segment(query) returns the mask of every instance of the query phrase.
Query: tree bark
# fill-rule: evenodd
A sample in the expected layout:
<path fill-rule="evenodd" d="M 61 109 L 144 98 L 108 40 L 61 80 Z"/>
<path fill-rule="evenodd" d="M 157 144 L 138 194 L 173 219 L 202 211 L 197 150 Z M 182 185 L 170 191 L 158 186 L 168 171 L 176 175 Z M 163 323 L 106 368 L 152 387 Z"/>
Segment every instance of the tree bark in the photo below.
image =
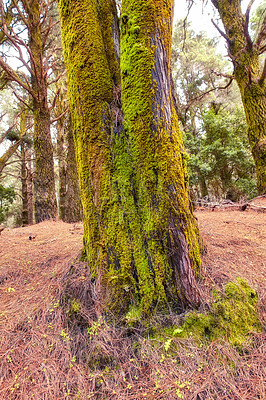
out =
<path fill-rule="evenodd" d="M 256 168 L 258 194 L 266 194 L 266 126 L 265 122 L 266 116 L 266 96 L 265 73 L 261 70 L 259 60 L 261 45 L 258 41 L 252 43 L 248 30 L 248 26 L 249 12 L 243 15 L 241 9 L 241 4 L 240 0 L 212 0 L 213 5 L 217 8 L 223 23 L 230 56 L 232 60 L 234 68 L 234 75 L 240 91 L 245 111 L 248 128 L 248 133 L 249 141 Z"/>
<path fill-rule="evenodd" d="M 28 201 L 28 224 L 31 225 L 33 224 L 34 220 L 33 215 L 34 217 L 33 202 L 33 181 L 32 162 L 32 152 L 30 148 L 28 151 L 27 174 L 27 181 Z"/>
<path fill-rule="evenodd" d="M 35 173 L 34 186 L 34 197 L 35 219 L 36 223 L 52 218 L 53 220 L 57 215 L 57 207 L 55 189 L 54 164 L 53 157 L 53 148 L 50 129 L 50 114 L 47 96 L 47 75 L 44 71 L 44 49 L 41 30 L 40 9 L 40 0 L 32 0 L 34 1 L 24 3 L 25 10 L 28 16 L 29 30 L 29 47 L 31 54 L 31 71 L 32 69 L 31 81 L 32 89 L 34 93 L 33 104 L 34 126 Z"/>
<path fill-rule="evenodd" d="M 59 120 L 57 124 L 57 128 L 58 132 L 57 137 L 57 151 L 59 166 L 59 217 L 65 222 L 72 223 L 77 222 L 82 220 L 81 204 L 80 197 L 80 192 L 78 178 L 76 158 L 75 154 L 74 141 L 70 115 Z"/>
<path fill-rule="evenodd" d="M 183 307 L 199 305 L 199 299 L 195 278 L 195 271 L 199 268 L 200 262 L 197 225 L 190 210 L 184 149 L 172 97 L 170 81 L 170 61 L 173 1 L 124 1 L 121 19 L 121 58 L 122 104 L 121 110 L 119 62 L 119 34 L 114 0 L 59 1 L 65 59 L 68 74 L 69 94 L 84 215 L 84 251 L 94 276 L 102 276 L 102 283 L 108 294 L 107 307 L 122 313 L 137 311 L 141 314 L 156 309 L 174 309 L 180 311 Z"/>

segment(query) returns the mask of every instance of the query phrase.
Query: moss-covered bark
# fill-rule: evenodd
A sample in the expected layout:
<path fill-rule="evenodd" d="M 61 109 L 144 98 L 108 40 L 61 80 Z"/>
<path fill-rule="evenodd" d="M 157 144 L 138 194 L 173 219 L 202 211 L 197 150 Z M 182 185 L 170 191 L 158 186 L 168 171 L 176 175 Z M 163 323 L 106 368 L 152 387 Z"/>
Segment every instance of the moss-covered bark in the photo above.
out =
<path fill-rule="evenodd" d="M 262 43 L 258 40 L 252 42 L 248 32 L 248 18 L 249 14 L 243 15 L 241 8 L 241 0 L 212 0 L 212 2 L 217 9 L 223 22 L 230 56 L 234 66 L 234 75 L 239 87 L 245 111 L 247 121 L 249 141 L 254 159 L 256 169 L 258 194 L 266 194 L 266 126 L 265 122 L 266 118 L 266 95 L 265 74 L 260 67 L 259 58 Z"/>
<path fill-rule="evenodd" d="M 44 73 L 44 67 L 43 63 L 44 57 L 44 52 L 43 39 L 41 30 L 40 9 L 40 0 L 34 0 L 29 3 L 26 1 L 24 6 L 28 17 L 29 31 L 29 47 L 31 54 L 31 85 L 34 93 L 33 104 L 34 126 L 35 173 L 34 190 L 35 219 L 37 223 L 43 220 L 57 217 L 57 207 L 55 191 L 54 165 L 53 158 L 53 149 L 50 130 L 50 113 L 47 98 L 47 74 Z"/>
<path fill-rule="evenodd" d="M 65 222 L 71 223 L 81 221 L 82 217 L 79 184 L 78 180 L 77 165 L 76 161 L 74 143 L 71 120 L 70 116 L 69 115 L 60 119 L 57 123 L 57 153 L 59 168 L 59 217 Z"/>
<path fill-rule="evenodd" d="M 173 1 L 123 1 L 121 41 L 122 111 L 120 95 L 119 52 L 117 21 L 113 0 L 100 0 L 72 1 L 60 0 L 59 4 L 61 17 L 65 59 L 68 75 L 68 83 L 84 215 L 84 250 L 94 276 L 100 276 L 108 294 L 107 301 L 108 307 L 127 314 L 127 319 L 131 320 L 154 308 L 161 309 L 179 309 L 187 305 L 197 305 L 199 300 L 195 282 L 195 273 L 200 263 L 197 228 L 189 207 L 184 149 L 172 100 L 170 85 L 170 68 L 171 30 Z"/>
<path fill-rule="evenodd" d="M 53 149 L 50 130 L 50 114 L 48 108 L 42 108 L 39 104 L 35 104 L 33 114 L 34 112 L 34 139 L 35 161 L 34 195 L 35 221 L 37 223 L 47 219 L 56 218 L 57 214 L 57 207 L 55 191 L 54 165 L 53 158 Z"/>
<path fill-rule="evenodd" d="M 28 200 L 27 179 L 27 174 L 26 147 L 26 143 L 22 142 L 20 147 L 21 167 L 21 185 L 22 207 L 22 225 L 24 226 L 28 225 L 29 216 L 28 209 Z M 27 114 L 28 114 L 27 110 L 22 113 L 20 120 L 20 131 L 22 135 L 25 133 L 26 129 Z"/>

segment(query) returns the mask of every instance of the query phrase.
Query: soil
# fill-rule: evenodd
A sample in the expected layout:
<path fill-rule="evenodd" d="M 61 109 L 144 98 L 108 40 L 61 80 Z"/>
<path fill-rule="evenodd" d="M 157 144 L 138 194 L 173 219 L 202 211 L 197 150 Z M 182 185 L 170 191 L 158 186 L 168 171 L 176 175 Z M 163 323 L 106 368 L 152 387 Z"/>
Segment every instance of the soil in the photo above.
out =
<path fill-rule="evenodd" d="M 47 304 L 51 301 L 51 296 L 56 288 L 57 282 L 57 278 L 63 273 L 70 263 L 79 257 L 82 249 L 82 238 L 83 232 L 82 223 L 76 224 L 68 224 L 61 221 L 53 222 L 47 221 L 32 226 L 9 229 L 2 230 L 0 241 L 0 328 L 3 323 L 6 328 L 13 325 L 15 320 L 17 323 L 42 305 Z"/>
<path fill-rule="evenodd" d="M 120 327 L 114 327 L 97 318 L 99 305 L 97 301 L 88 304 L 77 316 L 73 315 L 66 296 L 72 289 L 75 298 L 98 299 L 87 279 L 83 263 L 78 261 L 82 248 L 82 224 L 68 224 L 59 222 L 45 222 L 29 227 L 3 230 L 0 237 L 0 400 L 48 400 L 93 399 L 140 400 L 144 399 L 175 400 L 182 398 L 186 400 L 248 400 L 265 398 L 265 354 L 264 335 L 253 332 L 252 342 L 248 341 L 244 350 L 240 354 L 226 343 L 214 342 L 206 346 L 197 347 L 190 337 L 180 345 L 177 337 L 155 345 L 152 340 L 148 341 L 136 331 L 135 335 Z M 196 214 L 205 246 L 203 262 L 201 287 L 207 297 L 213 287 L 222 288 L 230 280 L 240 276 L 256 287 L 259 295 L 260 317 L 263 317 L 263 307 L 265 296 L 266 228 L 266 214 L 250 209 L 243 211 L 222 211 L 216 208 L 214 212 L 206 210 L 197 210 Z M 161 358 L 171 342 L 175 347 L 172 357 Z"/>
<path fill-rule="evenodd" d="M 82 224 L 70 224 L 59 222 L 44 222 L 32 226 L 13 229 L 6 229 L 1 233 L 0 242 L 0 323 L 11 324 L 16 320 L 23 318 L 37 308 L 40 302 L 45 303 L 50 301 L 51 292 L 56 289 L 57 279 L 69 266 L 71 262 L 79 257 L 82 249 L 82 237 L 83 231 Z M 205 250 L 202 261 L 203 267 L 202 274 L 204 278 L 205 287 L 210 288 L 214 285 L 223 286 L 230 280 L 240 276 L 246 279 L 250 285 L 257 288 L 262 305 L 265 299 L 266 232 L 266 213 L 251 210 L 241 211 L 216 210 L 213 212 L 203 209 L 196 211 L 196 215 L 205 246 Z"/>
<path fill-rule="evenodd" d="M 205 253 L 202 258 L 203 270 L 203 275 L 206 277 L 207 285 L 215 284 L 219 286 L 223 286 L 230 280 L 234 280 L 239 276 L 245 278 L 251 286 L 256 288 L 258 292 L 261 304 L 265 304 L 266 253 L 266 214 L 261 212 L 251 211 L 225 211 L 212 212 L 208 211 L 198 211 L 196 215 L 198 219 L 199 226 L 205 245 Z"/>

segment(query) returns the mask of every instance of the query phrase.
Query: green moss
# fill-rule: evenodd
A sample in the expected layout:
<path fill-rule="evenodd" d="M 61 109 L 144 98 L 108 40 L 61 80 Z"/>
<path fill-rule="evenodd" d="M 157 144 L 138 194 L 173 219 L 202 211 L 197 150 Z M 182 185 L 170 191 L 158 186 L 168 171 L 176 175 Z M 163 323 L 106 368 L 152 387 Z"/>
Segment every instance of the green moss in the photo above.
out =
<path fill-rule="evenodd" d="M 192 311 L 188 313 L 182 326 L 182 330 L 178 335 L 179 337 L 192 336 L 200 340 L 215 340 L 219 339 L 224 340 L 235 346 L 241 346 L 247 340 L 248 336 L 251 332 L 259 332 L 261 328 L 258 318 L 257 309 L 258 297 L 256 291 L 250 287 L 245 280 L 238 278 L 236 283 L 229 282 L 226 287 L 223 294 L 217 292 L 213 294 L 215 299 L 210 308 L 209 312 L 203 313 Z"/>
<path fill-rule="evenodd" d="M 79 299 L 74 299 L 72 300 L 71 300 L 69 308 L 69 312 L 72 313 L 72 312 L 75 313 L 80 313 L 81 309 L 81 304 Z"/>
<path fill-rule="evenodd" d="M 60 4 L 65 57 L 68 72 L 69 90 L 84 216 L 84 250 L 93 276 L 101 276 L 102 286 L 108 293 L 106 299 L 108 309 L 132 319 L 133 310 L 140 310 L 140 316 L 155 308 L 167 310 L 177 303 L 196 303 L 193 293 L 193 276 L 191 267 L 198 269 L 200 264 L 197 228 L 189 207 L 185 161 L 181 154 L 184 150 L 180 132 L 170 93 L 164 95 L 164 102 L 159 105 L 160 91 L 158 73 L 160 69 L 156 49 L 163 47 L 164 64 L 170 66 L 172 1 L 166 0 L 158 10 L 153 1 L 124 1 L 121 19 L 121 53 L 122 113 L 119 108 L 120 98 L 115 98 L 118 88 L 114 83 L 120 79 L 116 75 L 117 64 L 114 57 L 110 26 L 112 18 L 107 8 L 107 2 L 88 0 L 84 2 L 66 1 L 60 0 Z M 187 294 L 179 274 L 178 257 L 189 264 L 191 292 Z M 114 111 L 121 113 L 120 127 L 115 122 Z M 167 66 L 165 79 L 170 89 L 170 70 Z"/>
<path fill-rule="evenodd" d="M 135 324 L 140 322 L 141 320 L 142 314 L 142 310 L 140 307 L 132 306 L 131 307 L 127 313 L 125 317 L 125 319 L 126 321 L 129 326 L 133 326 Z"/>

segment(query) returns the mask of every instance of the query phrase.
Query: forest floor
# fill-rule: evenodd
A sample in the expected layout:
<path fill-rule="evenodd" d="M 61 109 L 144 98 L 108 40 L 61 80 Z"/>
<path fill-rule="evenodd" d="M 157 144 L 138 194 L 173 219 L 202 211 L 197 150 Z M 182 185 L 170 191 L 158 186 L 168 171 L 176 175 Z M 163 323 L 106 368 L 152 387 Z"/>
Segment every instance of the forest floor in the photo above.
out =
<path fill-rule="evenodd" d="M 123 328 L 110 326 L 100 318 L 100 305 L 91 300 L 97 297 L 88 281 L 83 263 L 77 261 L 82 248 L 82 224 L 68 224 L 59 222 L 44 222 L 29 227 L 3 230 L 0 239 L 0 399 L 5 400 L 118 399 L 174 399 L 197 400 L 227 399 L 252 400 L 265 398 L 265 348 L 262 334 L 253 334 L 252 342 L 246 345 L 245 351 L 240 352 L 226 344 L 212 343 L 207 346 L 198 346 L 191 340 L 175 342 L 175 354 L 165 357 L 166 341 L 156 346 L 139 332 L 128 332 Z M 243 212 L 226 210 L 213 212 L 202 209 L 195 212 L 205 244 L 203 259 L 204 292 L 207 298 L 213 288 L 222 288 L 230 280 L 234 280 L 239 276 L 246 279 L 251 286 L 256 288 L 259 298 L 259 310 L 261 321 L 265 316 L 266 213 L 249 210 Z M 87 302 L 86 309 L 77 302 L 75 297 Z"/>

